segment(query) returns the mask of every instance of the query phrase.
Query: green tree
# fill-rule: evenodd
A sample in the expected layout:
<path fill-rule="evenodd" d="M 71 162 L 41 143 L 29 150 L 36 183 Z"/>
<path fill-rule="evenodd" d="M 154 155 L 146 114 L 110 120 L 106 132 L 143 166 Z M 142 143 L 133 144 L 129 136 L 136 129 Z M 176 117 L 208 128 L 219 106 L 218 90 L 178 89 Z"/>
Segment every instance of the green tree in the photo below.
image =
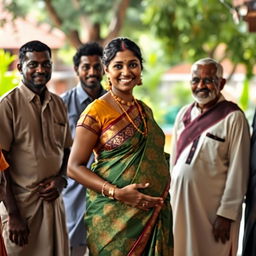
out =
<path fill-rule="evenodd" d="M 220 1 L 212 0 L 186 0 L 172 1 L 172 4 L 167 0 L 156 1 L 152 0 L 144 0 L 143 2 L 146 7 L 143 17 L 143 21 L 149 25 L 152 33 L 161 39 L 165 48 L 173 62 L 189 61 L 193 61 L 206 55 L 215 58 L 221 61 L 226 58 L 231 59 L 234 64 L 241 63 L 245 64 L 249 74 L 254 64 L 256 55 L 255 44 L 256 34 L 246 32 L 244 28 L 245 23 L 241 21 L 240 25 L 235 24 L 233 20 L 232 15 L 228 9 L 224 8 L 224 6 Z M 222 49 L 220 50 L 220 45 Z"/>
<path fill-rule="evenodd" d="M 108 1 L 96 0 L 92 1 L 84 0 L 16 0 L 8 1 L 4 0 L 5 6 L 13 15 L 14 18 L 18 16 L 23 16 L 31 11 L 36 12 L 39 19 L 50 22 L 53 27 L 57 27 L 63 31 L 71 45 L 76 47 L 88 41 L 97 41 L 103 44 L 123 32 L 122 35 L 130 36 L 138 38 L 138 34 L 147 33 L 162 41 L 163 49 L 165 53 L 165 57 L 169 59 L 169 63 L 174 64 L 186 61 L 193 61 L 206 55 L 221 60 L 228 58 L 234 63 L 233 72 L 238 63 L 242 63 L 246 66 L 248 79 L 252 74 L 252 69 L 256 55 L 254 48 L 256 34 L 248 33 L 244 28 L 245 23 L 241 21 L 240 25 L 235 24 L 232 18 L 230 11 L 225 7 L 221 1 L 211 0 L 181 0 L 177 1 L 165 0 L 161 0 L 157 1 L 153 0 L 116 0 Z M 232 0 L 225 0 L 231 5 Z"/>
<path fill-rule="evenodd" d="M 242 22 L 238 25 L 234 22 L 229 9 L 224 6 L 222 2 L 214 0 L 184 0 L 174 1 L 162 0 L 158 1 L 150 0 L 144 0 L 143 3 L 146 9 L 143 15 L 143 20 L 145 24 L 150 25 L 151 32 L 162 41 L 162 45 L 169 57 L 171 63 L 179 63 L 187 61 L 192 62 L 200 58 L 207 56 L 214 58 L 220 61 L 227 59 L 232 60 L 233 66 L 229 79 L 235 71 L 238 63 L 242 63 L 246 69 L 246 79 L 244 85 L 241 102 L 244 109 L 248 104 L 248 81 L 252 78 L 253 74 L 252 70 L 255 62 L 256 56 L 255 46 L 256 34 L 247 32 L 245 27 L 246 23 Z M 232 1 L 228 0 L 227 3 L 231 6 Z"/>
<path fill-rule="evenodd" d="M 96 0 L 92 1 L 84 0 L 41 0 L 37 1 L 29 0 L 15 0 L 11 1 L 4 1 L 4 6 L 8 11 L 12 13 L 14 18 L 21 16 L 23 16 L 32 11 L 37 13 L 37 17 L 43 21 L 48 21 L 53 26 L 63 31 L 70 45 L 76 48 L 80 46 L 83 43 L 90 41 L 96 41 L 103 45 L 113 38 L 119 35 L 124 25 L 125 20 L 129 20 L 130 15 L 133 15 L 141 6 L 139 1 L 131 0 L 116 0 L 108 1 Z M 139 20 L 139 16 L 135 16 L 130 20 Z M 137 21 L 137 28 L 142 26 L 139 26 Z M 131 26 L 134 23 L 130 22 Z"/>

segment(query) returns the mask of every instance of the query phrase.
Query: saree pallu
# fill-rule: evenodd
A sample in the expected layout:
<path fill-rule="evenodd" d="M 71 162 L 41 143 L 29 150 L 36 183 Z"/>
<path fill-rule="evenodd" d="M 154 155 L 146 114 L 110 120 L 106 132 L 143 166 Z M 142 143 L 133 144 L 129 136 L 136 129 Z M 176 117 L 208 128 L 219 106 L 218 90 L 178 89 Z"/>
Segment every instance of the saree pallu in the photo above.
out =
<path fill-rule="evenodd" d="M 172 219 L 169 194 L 169 187 L 170 179 L 168 163 L 163 152 L 165 137 L 162 131 L 153 118 L 151 110 L 142 103 L 140 103 L 143 107 L 145 116 L 147 121 L 148 135 L 144 136 L 135 129 L 127 119 L 125 115 L 122 115 L 112 122 L 101 134 L 100 139 L 102 148 L 97 152 L 97 159 L 92 170 L 98 175 L 104 179 L 120 188 L 135 183 L 151 183 L 148 188 L 141 190 L 144 193 L 153 196 L 161 196 L 165 198 L 163 206 L 150 209 L 149 211 L 145 211 L 129 206 L 118 201 L 107 198 L 91 190 L 87 190 L 87 209 L 85 219 L 88 232 L 87 239 L 90 255 L 111 256 L 130 256 L 134 255 L 157 256 L 171 256 L 173 244 L 172 229 Z M 139 115 L 133 120 L 139 125 L 141 130 L 143 130 L 143 125 Z M 136 115 L 137 108 L 133 107 L 130 111 L 130 115 Z"/>

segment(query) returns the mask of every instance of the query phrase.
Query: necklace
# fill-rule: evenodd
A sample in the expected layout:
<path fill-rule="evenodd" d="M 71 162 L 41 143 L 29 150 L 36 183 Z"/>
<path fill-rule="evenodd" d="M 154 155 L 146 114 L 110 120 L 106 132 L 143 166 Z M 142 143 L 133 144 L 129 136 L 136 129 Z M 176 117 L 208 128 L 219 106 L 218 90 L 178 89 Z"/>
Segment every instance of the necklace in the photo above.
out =
<path fill-rule="evenodd" d="M 135 98 L 133 98 L 133 103 L 132 105 L 136 104 L 136 106 L 139 112 L 139 114 L 143 122 L 143 123 L 145 130 L 143 131 L 137 126 L 127 112 L 123 107 L 121 104 L 121 102 L 117 99 L 118 97 L 121 101 L 122 99 L 115 95 L 114 95 L 112 91 L 110 91 L 113 98 L 122 111 L 123 111 L 130 122 L 137 131 L 143 135 L 146 136 L 148 131 L 146 121 L 144 115 L 143 115 L 141 107 Z"/>
<path fill-rule="evenodd" d="M 111 89 L 110 91 L 112 96 L 115 100 L 116 101 L 124 105 L 130 106 L 129 107 L 134 105 L 135 103 L 135 101 L 133 97 L 132 101 L 124 101 L 124 100 L 113 93 Z"/>

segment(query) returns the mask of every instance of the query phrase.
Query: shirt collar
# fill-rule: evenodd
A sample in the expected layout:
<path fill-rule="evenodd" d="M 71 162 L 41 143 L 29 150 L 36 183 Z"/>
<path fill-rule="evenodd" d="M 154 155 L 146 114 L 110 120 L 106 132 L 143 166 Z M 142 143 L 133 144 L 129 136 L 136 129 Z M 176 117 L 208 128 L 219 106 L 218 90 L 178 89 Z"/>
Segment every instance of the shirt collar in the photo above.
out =
<path fill-rule="evenodd" d="M 77 88 L 76 86 L 77 91 L 78 99 L 81 105 L 83 103 L 88 99 L 90 99 L 89 95 L 88 95 L 84 89 L 82 87 L 81 83 L 78 83 Z"/>
<path fill-rule="evenodd" d="M 29 102 L 33 101 L 34 98 L 38 97 L 40 97 L 25 85 L 22 83 L 20 83 L 19 87 L 21 91 L 25 97 Z M 51 95 L 47 88 L 46 87 L 45 94 L 44 103 L 46 103 L 50 101 L 51 97 Z"/>
<path fill-rule="evenodd" d="M 94 101 L 93 100 L 86 92 L 83 88 L 80 82 L 79 82 L 76 88 L 78 97 L 78 99 L 80 103 L 81 104 L 88 100 L 89 99 L 90 101 Z M 101 96 L 106 92 L 101 85 L 100 91 L 100 95 L 98 96 Z"/>

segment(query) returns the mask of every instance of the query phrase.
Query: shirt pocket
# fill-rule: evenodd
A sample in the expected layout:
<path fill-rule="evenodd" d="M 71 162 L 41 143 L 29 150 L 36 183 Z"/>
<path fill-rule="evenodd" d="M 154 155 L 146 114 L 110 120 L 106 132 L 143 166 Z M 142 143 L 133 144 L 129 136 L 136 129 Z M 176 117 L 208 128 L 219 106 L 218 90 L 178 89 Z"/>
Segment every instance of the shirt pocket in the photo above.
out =
<path fill-rule="evenodd" d="M 206 132 L 206 137 L 207 137 L 220 142 L 225 142 L 225 138 L 222 138 L 218 136 L 214 135 L 213 134 L 208 132 L 207 134 Z"/>
<path fill-rule="evenodd" d="M 200 147 L 199 157 L 202 164 L 204 163 L 208 166 L 206 167 L 212 169 L 212 172 L 217 172 L 223 170 L 224 166 L 228 164 L 228 144 L 226 139 L 224 136 L 208 132 L 201 138 L 203 139 L 201 149 Z"/>
<path fill-rule="evenodd" d="M 66 123 L 64 122 L 55 120 L 54 123 L 54 135 L 55 141 L 58 146 L 63 147 L 64 145 L 65 138 L 66 134 Z"/>

